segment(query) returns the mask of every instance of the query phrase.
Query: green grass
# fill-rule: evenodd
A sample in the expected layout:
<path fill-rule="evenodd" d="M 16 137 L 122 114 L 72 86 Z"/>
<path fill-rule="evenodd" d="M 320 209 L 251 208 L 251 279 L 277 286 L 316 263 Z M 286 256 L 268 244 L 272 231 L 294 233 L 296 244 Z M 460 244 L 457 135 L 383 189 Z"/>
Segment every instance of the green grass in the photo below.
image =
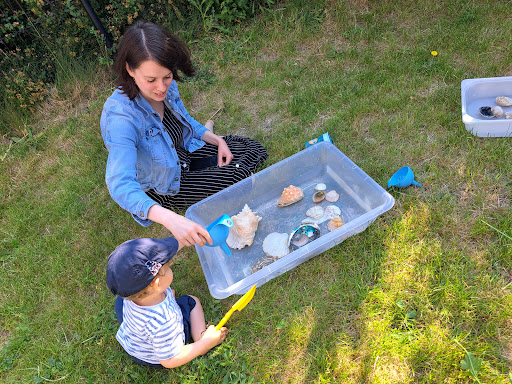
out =
<path fill-rule="evenodd" d="M 250 305 L 230 319 L 228 341 L 209 354 L 175 370 L 152 370 L 133 364 L 115 340 L 116 325 L 112 297 L 103 281 L 107 256 L 117 244 L 135 237 L 165 237 L 169 233 L 160 226 L 140 227 L 112 201 L 104 184 L 106 156 L 99 129 L 100 108 L 112 89 L 107 79 L 97 75 L 88 89 L 79 75 L 75 89 L 59 84 L 59 93 L 76 102 L 60 99 L 21 142 L 2 147 L 0 167 L 0 382 L 120 383 L 476 383 L 469 370 L 461 369 L 461 360 L 481 359 L 480 369 L 473 372 L 482 383 L 509 383 L 512 357 L 512 177 L 512 143 L 510 138 L 477 138 L 466 131 L 461 121 L 460 83 L 464 78 L 512 76 L 510 4 L 454 1 L 400 2 L 311 2 L 289 0 L 226 35 L 207 35 L 191 44 L 199 75 L 179 87 L 190 113 L 203 122 L 221 107 L 215 121 L 218 134 L 246 134 L 262 142 L 269 151 L 268 166 L 302 150 L 305 141 L 329 131 L 337 147 L 382 186 L 400 166 L 411 165 L 423 187 L 392 190 L 396 205 L 359 234 L 260 287 Z M 186 248 L 174 264 L 176 291 L 200 297 L 208 320 L 215 324 L 238 298 L 214 300 L 209 293 L 195 250 Z"/>

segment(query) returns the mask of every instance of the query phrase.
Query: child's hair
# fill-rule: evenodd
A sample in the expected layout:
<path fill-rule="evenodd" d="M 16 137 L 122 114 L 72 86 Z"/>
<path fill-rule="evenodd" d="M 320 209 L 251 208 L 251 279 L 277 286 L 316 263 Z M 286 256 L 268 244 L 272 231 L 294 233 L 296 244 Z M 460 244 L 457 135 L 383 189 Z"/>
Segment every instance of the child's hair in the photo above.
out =
<path fill-rule="evenodd" d="M 142 290 L 128 297 L 124 298 L 131 301 L 133 301 L 139 300 L 153 293 L 153 288 L 151 287 L 152 283 L 151 283 Z M 164 266 L 168 264 L 164 264 L 158 271 L 156 277 L 155 275 L 155 279 L 159 276 L 160 276 L 164 275 L 163 270 Z"/>
<path fill-rule="evenodd" d="M 137 69 L 143 61 L 151 60 L 168 69 L 172 72 L 173 78 L 177 81 L 182 81 L 178 72 L 179 70 L 189 77 L 195 76 L 195 70 L 192 63 L 189 49 L 186 44 L 164 28 L 153 23 L 139 21 L 127 29 L 123 35 L 120 42 L 114 64 L 114 70 L 117 76 L 115 83 L 132 100 L 138 95 L 139 91 L 137 86 L 132 78 L 126 70 L 126 64 L 133 70 Z"/>

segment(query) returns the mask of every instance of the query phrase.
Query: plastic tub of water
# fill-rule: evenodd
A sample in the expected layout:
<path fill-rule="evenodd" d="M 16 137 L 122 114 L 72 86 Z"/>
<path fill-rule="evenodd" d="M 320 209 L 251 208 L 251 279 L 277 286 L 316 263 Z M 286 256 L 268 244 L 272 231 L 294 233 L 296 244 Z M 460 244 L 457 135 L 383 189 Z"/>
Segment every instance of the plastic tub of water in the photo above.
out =
<path fill-rule="evenodd" d="M 461 94 L 462 120 L 467 130 L 476 136 L 483 137 L 512 137 L 512 119 L 500 118 L 484 118 L 479 113 L 479 108 L 486 106 L 492 107 L 496 106 L 496 97 L 505 96 L 512 98 L 512 76 L 507 77 L 480 78 L 470 79 L 466 79 L 461 82 Z M 512 112 L 512 107 L 502 107 L 505 112 Z"/>
<path fill-rule="evenodd" d="M 337 245 L 346 239 L 363 231 L 380 215 L 393 207 L 395 199 L 331 143 L 321 142 L 279 162 L 191 206 L 186 212 L 186 217 L 205 227 L 224 213 L 230 216 L 238 214 L 246 204 L 261 217 L 253 244 L 240 250 L 232 249 L 229 256 L 219 247 L 200 247 L 196 245 L 196 250 L 211 294 L 214 298 L 222 299 L 234 294 L 245 294 L 254 284 L 258 286 L 290 270 L 309 259 Z M 331 233 L 327 228 L 327 221 L 320 223 L 321 237 L 303 246 L 254 273 L 250 268 L 265 255 L 262 249 L 263 240 L 271 232 L 290 233 L 306 218 L 306 210 L 316 204 L 311 200 L 317 183 L 326 183 L 327 191 L 336 190 L 341 196 L 335 204 L 324 201 L 319 204 L 323 207 L 333 204 L 339 206 L 344 225 Z M 304 198 L 298 202 L 286 207 L 278 207 L 276 204 L 283 190 L 290 185 L 300 187 L 304 193 Z"/>

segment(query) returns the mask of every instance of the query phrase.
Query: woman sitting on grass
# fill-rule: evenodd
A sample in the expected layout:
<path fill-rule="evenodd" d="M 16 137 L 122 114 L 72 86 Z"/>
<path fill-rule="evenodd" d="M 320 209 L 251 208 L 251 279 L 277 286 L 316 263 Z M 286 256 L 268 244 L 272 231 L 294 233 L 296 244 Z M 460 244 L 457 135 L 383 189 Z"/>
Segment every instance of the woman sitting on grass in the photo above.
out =
<path fill-rule="evenodd" d="M 145 227 L 156 221 L 163 225 L 185 246 L 197 244 L 201 246 L 212 241 L 207 231 L 200 225 L 172 211 L 187 207 L 251 175 L 266 158 L 267 154 L 263 146 L 251 139 L 232 135 L 221 137 L 213 133 L 213 120 L 208 120 L 204 126 L 190 116 L 180 98 L 176 81 L 181 81 L 179 70 L 187 76 L 195 75 L 189 49 L 184 43 L 164 29 L 152 23 L 138 22 L 127 29 L 121 40 L 114 66 L 117 88 L 105 103 L 101 118 L 101 130 L 104 142 L 109 152 L 106 171 L 106 183 L 112 198 L 123 208 L 130 212 L 135 220 Z"/>

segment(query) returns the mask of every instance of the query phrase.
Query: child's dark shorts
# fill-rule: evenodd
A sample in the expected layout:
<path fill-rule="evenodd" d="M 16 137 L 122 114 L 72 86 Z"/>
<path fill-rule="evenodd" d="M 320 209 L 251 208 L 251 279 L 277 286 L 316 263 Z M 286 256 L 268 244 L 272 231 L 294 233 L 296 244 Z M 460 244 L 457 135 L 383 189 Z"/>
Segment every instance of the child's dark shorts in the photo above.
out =
<path fill-rule="evenodd" d="M 196 304 L 195 299 L 187 295 L 183 295 L 176 300 L 178 305 L 181 309 L 183 317 L 183 322 L 185 337 L 185 345 L 193 342 L 191 331 L 191 327 L 190 314 L 194 308 Z"/>

